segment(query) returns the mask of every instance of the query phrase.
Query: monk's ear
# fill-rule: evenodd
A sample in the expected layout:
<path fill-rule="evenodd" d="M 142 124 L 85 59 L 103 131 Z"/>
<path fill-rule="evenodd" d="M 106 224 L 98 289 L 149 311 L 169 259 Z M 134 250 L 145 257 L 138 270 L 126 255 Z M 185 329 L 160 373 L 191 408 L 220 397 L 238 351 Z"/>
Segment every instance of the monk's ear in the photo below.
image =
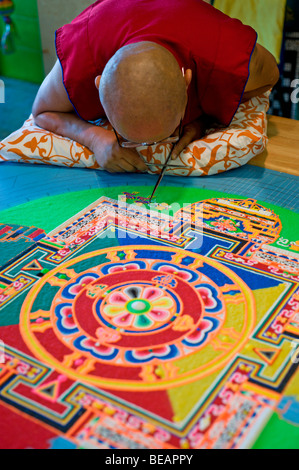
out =
<path fill-rule="evenodd" d="M 184 78 L 186 85 L 187 90 L 192 80 L 192 71 L 191 69 L 187 69 L 184 74 Z"/>
<path fill-rule="evenodd" d="M 101 77 L 101 75 L 100 75 L 96 77 L 95 80 L 95 85 L 97 89 L 99 89 Z"/>

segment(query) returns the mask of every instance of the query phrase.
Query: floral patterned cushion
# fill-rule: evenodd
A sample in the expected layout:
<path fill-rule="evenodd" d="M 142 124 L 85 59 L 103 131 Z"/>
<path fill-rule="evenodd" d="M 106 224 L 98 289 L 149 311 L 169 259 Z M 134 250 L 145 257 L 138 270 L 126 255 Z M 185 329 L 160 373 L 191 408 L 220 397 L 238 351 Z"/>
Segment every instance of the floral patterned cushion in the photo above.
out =
<path fill-rule="evenodd" d="M 166 173 L 174 175 L 197 176 L 217 174 L 246 164 L 249 160 L 263 151 L 267 143 L 267 124 L 266 113 L 269 107 L 269 91 L 259 97 L 254 98 L 240 105 L 229 127 L 209 129 L 205 137 L 190 144 L 172 164 L 185 165 L 185 168 L 168 169 Z M 87 148 L 77 142 L 42 129 L 35 125 L 31 115 L 21 128 L 14 132 L 0 143 L 0 162 L 9 161 L 77 167 L 83 167 L 95 169 L 101 169 L 96 160 L 93 153 Z M 164 163 L 170 150 L 170 144 L 158 144 L 150 147 L 138 149 L 139 153 L 147 162 L 153 164 L 148 168 L 148 173 L 159 173 L 161 169 L 154 164 Z M 100 120 L 94 123 L 111 130 L 110 124 L 104 120 Z"/>

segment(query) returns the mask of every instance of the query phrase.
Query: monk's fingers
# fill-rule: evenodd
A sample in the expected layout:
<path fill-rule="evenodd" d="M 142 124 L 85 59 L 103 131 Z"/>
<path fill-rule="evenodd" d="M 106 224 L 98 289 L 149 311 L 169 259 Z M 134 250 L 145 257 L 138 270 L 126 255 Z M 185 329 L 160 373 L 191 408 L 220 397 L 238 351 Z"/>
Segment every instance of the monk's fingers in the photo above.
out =
<path fill-rule="evenodd" d="M 125 172 L 135 172 L 139 170 L 132 164 L 128 161 L 124 159 L 120 159 L 118 162 L 118 164 L 122 169 Z"/>
<path fill-rule="evenodd" d="M 125 150 L 127 151 L 122 154 L 121 163 L 118 163 L 126 170 L 124 171 L 137 172 L 145 172 L 147 169 L 147 167 L 143 160 L 139 155 L 137 151 L 138 150 L 127 149 Z"/>
<path fill-rule="evenodd" d="M 144 172 L 147 168 L 144 162 L 135 149 L 124 149 L 118 147 L 102 167 L 106 170 L 111 173 L 120 172 Z"/>
<path fill-rule="evenodd" d="M 178 157 L 183 150 L 193 141 L 194 137 L 194 132 L 190 129 L 186 128 L 181 138 L 175 146 L 172 152 L 171 158 L 174 160 Z"/>
<path fill-rule="evenodd" d="M 105 170 L 109 172 L 110 173 L 124 173 L 125 171 L 122 167 L 117 164 L 111 164 L 107 166 L 106 166 Z"/>

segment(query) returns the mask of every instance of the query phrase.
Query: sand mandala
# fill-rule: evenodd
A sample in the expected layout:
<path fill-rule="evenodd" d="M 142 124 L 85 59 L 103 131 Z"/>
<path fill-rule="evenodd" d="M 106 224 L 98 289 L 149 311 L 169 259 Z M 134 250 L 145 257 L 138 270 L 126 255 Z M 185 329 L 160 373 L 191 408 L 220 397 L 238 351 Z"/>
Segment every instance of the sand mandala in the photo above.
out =
<path fill-rule="evenodd" d="M 297 347 L 299 340 L 299 259 L 295 241 L 283 237 L 283 224 L 278 214 L 254 200 L 221 197 L 199 200 L 169 215 L 164 204 L 152 211 L 135 203 L 114 200 L 104 196 L 48 234 L 40 228 L 0 224 L 1 259 L 0 280 L 0 360 L 0 402 L 2 421 L 6 434 L 17 447 L 80 447 L 142 449 L 250 448 L 274 412 L 296 428 L 298 424 L 298 399 Z M 16 433 L 21 426 L 25 433 Z"/>

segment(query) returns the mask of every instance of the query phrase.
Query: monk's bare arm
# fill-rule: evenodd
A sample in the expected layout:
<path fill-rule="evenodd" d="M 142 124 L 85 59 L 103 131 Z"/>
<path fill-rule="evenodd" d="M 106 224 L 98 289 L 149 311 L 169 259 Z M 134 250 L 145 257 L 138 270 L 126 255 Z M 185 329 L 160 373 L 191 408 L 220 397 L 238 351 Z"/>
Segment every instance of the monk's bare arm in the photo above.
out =
<path fill-rule="evenodd" d="M 248 101 L 250 99 L 255 96 L 259 96 L 270 89 L 273 88 L 279 79 L 279 70 L 275 59 L 273 55 L 266 49 L 262 45 L 257 44 L 252 55 L 250 64 L 249 77 L 242 100 L 242 102 Z"/>
<path fill-rule="evenodd" d="M 55 65 L 40 87 L 33 105 L 32 113 L 36 124 L 40 127 L 62 136 L 67 137 L 78 142 L 87 147 L 93 152 L 100 166 L 111 172 L 123 172 L 146 171 L 146 166 L 135 150 L 120 148 L 113 133 L 80 119 L 76 114 L 65 89 L 63 83 L 61 66 L 57 60 Z"/>
<path fill-rule="evenodd" d="M 62 81 L 62 72 L 58 60 L 55 65 L 40 87 L 34 102 L 32 112 L 35 122 L 38 126 L 62 136 L 70 138 L 88 147 L 92 147 L 92 142 L 95 126 L 81 119 L 75 114 L 74 109 L 68 97 Z"/>

